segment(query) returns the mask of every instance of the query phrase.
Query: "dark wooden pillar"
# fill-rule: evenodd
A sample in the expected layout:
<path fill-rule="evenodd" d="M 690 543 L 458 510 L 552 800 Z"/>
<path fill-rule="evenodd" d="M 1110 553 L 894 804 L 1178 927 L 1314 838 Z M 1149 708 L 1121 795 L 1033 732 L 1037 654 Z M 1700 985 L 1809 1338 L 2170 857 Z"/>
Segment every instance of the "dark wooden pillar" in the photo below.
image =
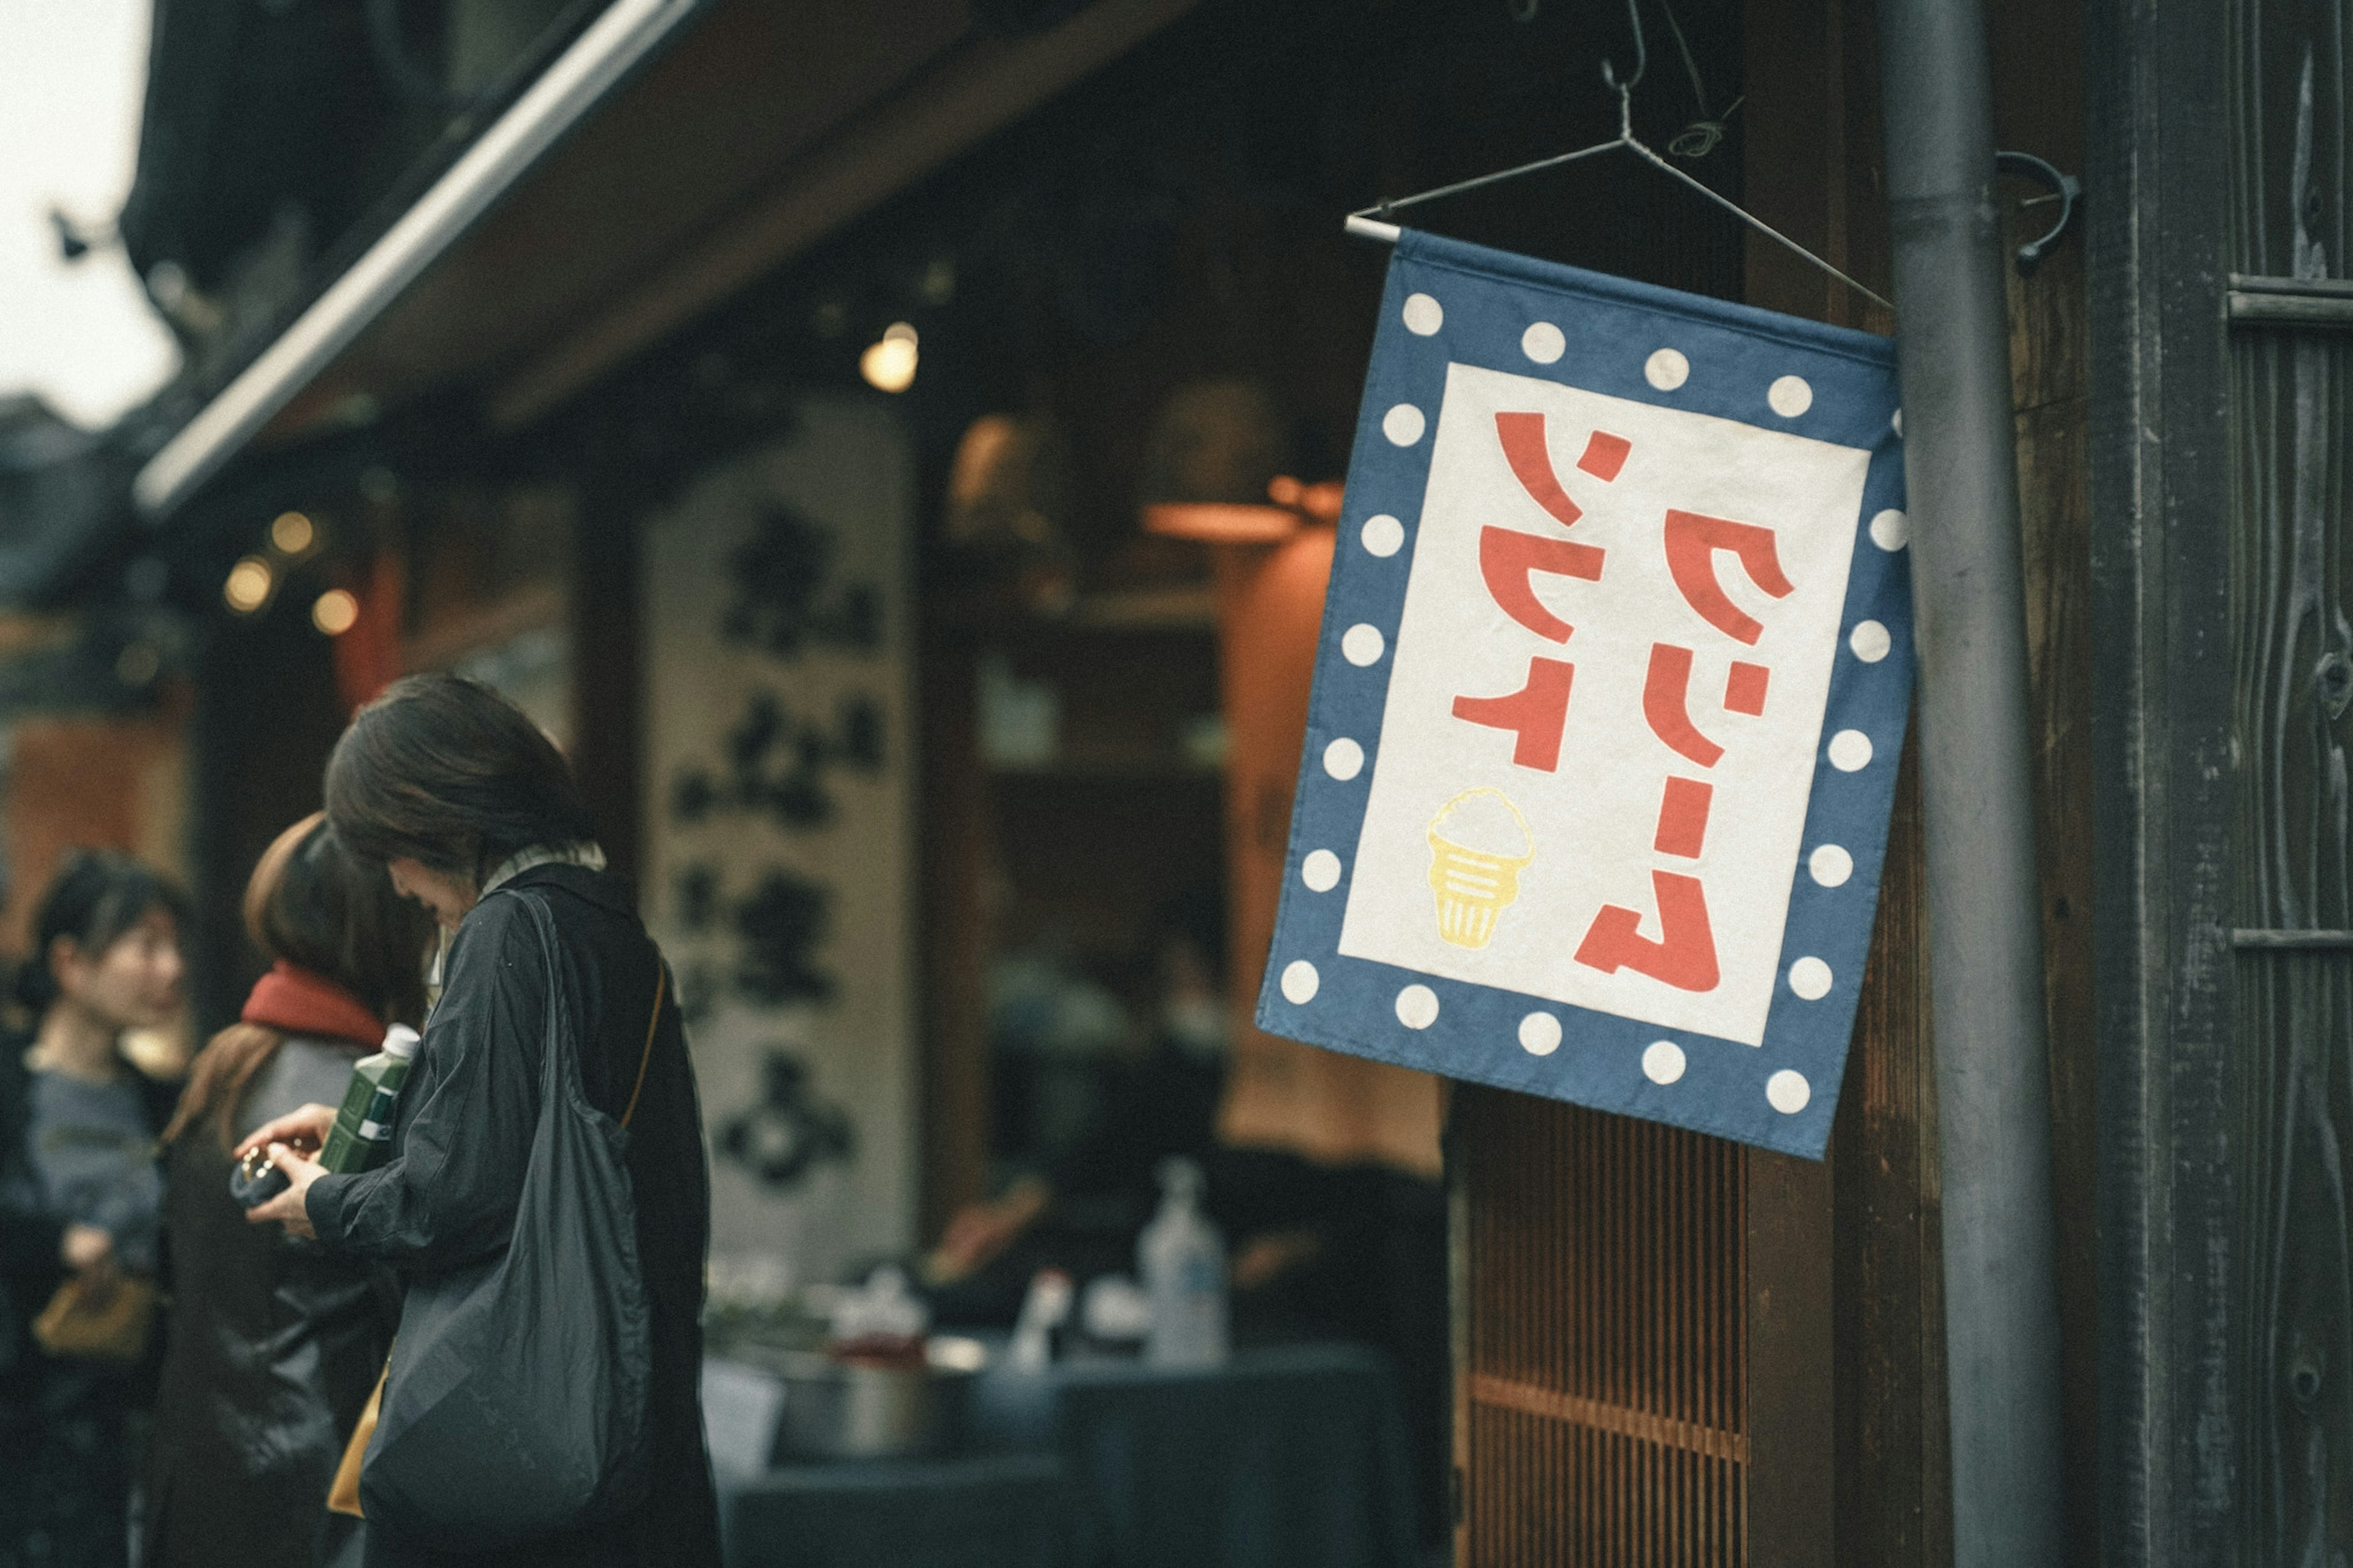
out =
<path fill-rule="evenodd" d="M 575 709 L 572 761 L 588 806 L 613 868 L 633 878 L 640 872 L 646 799 L 643 739 L 645 681 L 639 560 L 641 542 L 638 507 L 625 489 L 596 484 L 582 499 L 575 537 L 569 616 Z"/>
<path fill-rule="evenodd" d="M 922 1027 L 920 1103 L 922 1146 L 920 1226 L 924 1240 L 935 1239 L 958 1207 L 986 1195 L 990 1166 L 990 1080 L 986 996 L 989 942 L 985 879 L 992 837 L 989 790 L 976 740 L 977 637 L 968 628 L 946 623 L 934 605 L 923 617 L 919 654 L 920 800 L 917 845 L 921 883 Z"/>
<path fill-rule="evenodd" d="M 2343 1152 L 2353 1135 L 2347 1047 L 2353 1035 L 2353 892 L 2348 868 L 2353 647 L 2348 463 L 2353 377 L 2348 9 L 2337 0 L 2105 0 L 2093 5 L 2089 188 L 2111 194 L 2092 209 L 2099 980 L 2102 1550 L 2109 1563 L 2335 1563 L 2353 1552 L 2353 1200 Z"/>

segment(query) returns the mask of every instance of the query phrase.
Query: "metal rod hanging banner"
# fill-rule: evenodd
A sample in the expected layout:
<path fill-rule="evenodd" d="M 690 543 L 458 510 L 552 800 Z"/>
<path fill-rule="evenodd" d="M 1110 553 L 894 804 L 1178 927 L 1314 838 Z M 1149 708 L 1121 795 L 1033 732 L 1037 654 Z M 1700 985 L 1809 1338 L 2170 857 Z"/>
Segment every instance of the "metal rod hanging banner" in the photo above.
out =
<path fill-rule="evenodd" d="M 1987 37 L 1980 0 L 1880 0 L 1885 136 L 1914 585 L 1934 1049 L 1936 1060 L 1956 1568 L 2059 1568 L 2064 1550 L 2059 1331 L 2042 921 L 2037 875 L 2031 726 L 2002 242 L 1999 228 Z"/>

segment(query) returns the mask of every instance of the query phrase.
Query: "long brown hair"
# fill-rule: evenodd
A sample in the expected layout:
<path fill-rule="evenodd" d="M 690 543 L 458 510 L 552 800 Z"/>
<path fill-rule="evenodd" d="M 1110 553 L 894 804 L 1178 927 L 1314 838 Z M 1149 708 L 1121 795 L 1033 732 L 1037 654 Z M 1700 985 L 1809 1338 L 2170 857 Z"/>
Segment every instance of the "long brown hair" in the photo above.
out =
<path fill-rule="evenodd" d="M 423 966 L 431 927 L 427 915 L 396 894 L 383 868 L 360 859 L 341 844 L 321 813 L 314 813 L 282 832 L 260 857 L 248 880 L 242 909 L 248 935 L 265 957 L 311 971 L 341 986 L 385 1022 L 418 1023 L 425 1010 Z M 199 1119 L 211 1116 L 225 1148 L 233 1142 L 233 1118 L 249 1083 L 284 1041 L 280 1030 L 241 1021 L 217 1033 L 193 1062 L 189 1080 L 163 1140 L 168 1143 Z"/>

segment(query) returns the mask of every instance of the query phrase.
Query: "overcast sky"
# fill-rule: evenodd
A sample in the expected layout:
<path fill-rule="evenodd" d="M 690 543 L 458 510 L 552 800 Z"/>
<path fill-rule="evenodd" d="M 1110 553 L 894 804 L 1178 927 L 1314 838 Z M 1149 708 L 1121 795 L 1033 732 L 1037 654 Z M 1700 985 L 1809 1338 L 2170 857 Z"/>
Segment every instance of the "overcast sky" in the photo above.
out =
<path fill-rule="evenodd" d="M 145 71 L 150 0 L 0 0 L 0 394 L 36 390 L 63 415 L 86 426 L 104 426 L 156 388 L 175 367 L 177 349 L 150 309 L 119 247 L 101 247 L 70 267 L 61 260 L 46 213 L 55 204 L 88 226 L 111 224 L 132 182 Z"/>

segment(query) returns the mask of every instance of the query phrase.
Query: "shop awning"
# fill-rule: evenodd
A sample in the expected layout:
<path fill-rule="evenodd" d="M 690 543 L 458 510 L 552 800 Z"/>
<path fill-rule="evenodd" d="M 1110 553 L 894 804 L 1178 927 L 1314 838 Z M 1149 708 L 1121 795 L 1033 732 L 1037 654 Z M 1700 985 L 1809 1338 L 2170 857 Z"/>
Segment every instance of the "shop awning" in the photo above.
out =
<path fill-rule="evenodd" d="M 169 516 L 241 450 L 286 446 L 458 387 L 472 388 L 492 426 L 520 429 L 771 269 L 1119 55 L 1192 7 L 1197 0 L 1100 0 L 1050 27 L 1015 37 L 980 28 L 966 0 L 821 0 L 784 7 L 765 0 L 616 0 L 427 189 L 147 461 L 133 481 L 133 500 L 151 523 Z"/>

